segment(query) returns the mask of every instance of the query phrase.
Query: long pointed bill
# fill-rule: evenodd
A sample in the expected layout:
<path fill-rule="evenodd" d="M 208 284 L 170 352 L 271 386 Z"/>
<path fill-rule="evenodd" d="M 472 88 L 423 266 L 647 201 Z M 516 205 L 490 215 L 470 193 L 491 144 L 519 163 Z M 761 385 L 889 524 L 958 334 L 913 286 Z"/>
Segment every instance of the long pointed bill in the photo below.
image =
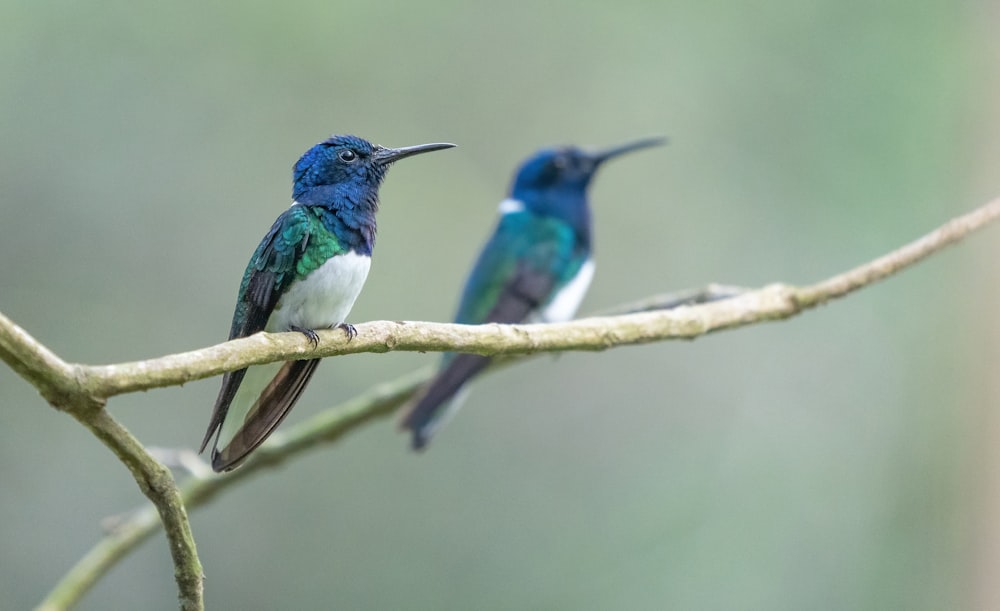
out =
<path fill-rule="evenodd" d="M 431 143 L 406 147 L 396 148 L 379 148 L 374 154 L 374 159 L 382 165 L 387 165 L 404 158 L 419 154 L 451 148 L 457 145 L 449 143 Z"/>
<path fill-rule="evenodd" d="M 667 139 L 662 137 L 650 137 L 631 142 L 629 143 L 594 153 L 591 158 L 596 166 L 612 158 L 631 152 L 651 147 L 663 145 L 667 143 Z"/>

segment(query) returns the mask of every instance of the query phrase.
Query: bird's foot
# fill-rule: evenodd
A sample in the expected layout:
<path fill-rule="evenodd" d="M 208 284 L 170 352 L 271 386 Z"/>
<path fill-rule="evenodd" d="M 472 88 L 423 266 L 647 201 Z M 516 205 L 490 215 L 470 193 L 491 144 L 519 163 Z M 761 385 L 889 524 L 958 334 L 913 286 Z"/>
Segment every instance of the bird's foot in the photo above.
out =
<path fill-rule="evenodd" d="M 357 335 L 357 331 L 354 325 L 347 323 L 340 323 L 336 328 L 342 329 L 345 333 L 347 337 L 348 342 L 354 339 Z"/>
<path fill-rule="evenodd" d="M 314 330 L 300 327 L 292 325 L 294 326 L 290 326 L 290 330 L 301 333 L 306 336 L 313 348 L 317 348 L 319 341 L 319 336 Z"/>

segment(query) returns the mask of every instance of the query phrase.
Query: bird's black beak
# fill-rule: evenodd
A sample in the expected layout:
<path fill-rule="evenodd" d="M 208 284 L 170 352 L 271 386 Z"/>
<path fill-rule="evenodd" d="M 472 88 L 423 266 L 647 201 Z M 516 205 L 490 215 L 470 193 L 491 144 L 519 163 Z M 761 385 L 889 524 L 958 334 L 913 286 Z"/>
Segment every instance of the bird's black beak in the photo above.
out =
<path fill-rule="evenodd" d="M 608 160 L 621 155 L 646 148 L 663 145 L 667 143 L 667 139 L 663 137 L 651 137 L 638 140 L 615 147 L 594 153 L 590 156 L 595 168 Z"/>
<path fill-rule="evenodd" d="M 398 148 L 389 148 L 379 147 L 373 155 L 374 160 L 381 165 L 387 165 L 404 158 L 423 153 L 451 148 L 457 145 L 449 143 L 431 143 Z"/>

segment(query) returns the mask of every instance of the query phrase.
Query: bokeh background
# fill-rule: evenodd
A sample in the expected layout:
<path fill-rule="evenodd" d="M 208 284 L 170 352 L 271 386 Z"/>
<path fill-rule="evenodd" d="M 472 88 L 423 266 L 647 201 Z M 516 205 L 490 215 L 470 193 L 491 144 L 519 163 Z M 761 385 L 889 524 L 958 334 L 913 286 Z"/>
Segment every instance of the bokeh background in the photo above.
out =
<path fill-rule="evenodd" d="M 305 149 L 332 133 L 355 133 L 391 147 L 445 139 L 461 148 L 399 163 L 386 180 L 374 268 L 351 319 L 446 320 L 518 161 L 541 146 L 565 143 L 604 146 L 647 135 L 668 135 L 672 144 L 609 164 L 592 188 L 599 267 L 584 313 L 658 292 L 717 281 L 747 285 L 813 282 L 883 253 L 1000 193 L 1000 7 L 989 1 L 834 0 L 506 3 L 486 2 L 0 2 L 0 310 L 70 361 L 107 364 L 198 348 L 225 339 L 239 278 L 258 240 L 290 200 L 290 167 Z M 424 455 L 414 456 L 389 419 L 242 485 L 192 514 L 211 609 L 1000 609 L 1000 323 L 1000 232 L 993 228 L 891 280 L 796 319 L 683 342 L 533 360 L 481 381 L 462 412 Z M 100 521 L 141 504 L 141 496 L 125 469 L 77 423 L 52 409 L 6 367 L 0 369 L 0 608 L 30 608 L 101 535 Z M 113 399 L 108 408 L 149 446 L 190 447 L 200 442 L 219 383 L 217 379 Z M 173 569 L 161 534 L 120 565 L 85 598 L 82 609 L 175 609 Z M 298 420 L 435 359 L 432 354 L 348 356 L 325 362 L 289 421 Z"/>

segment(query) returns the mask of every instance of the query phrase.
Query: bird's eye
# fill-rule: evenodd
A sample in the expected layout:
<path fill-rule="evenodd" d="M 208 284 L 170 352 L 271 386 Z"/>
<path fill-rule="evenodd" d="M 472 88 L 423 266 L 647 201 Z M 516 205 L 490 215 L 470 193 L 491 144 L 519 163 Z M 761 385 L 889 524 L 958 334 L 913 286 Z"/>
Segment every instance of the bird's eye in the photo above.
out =
<path fill-rule="evenodd" d="M 357 157 L 356 153 L 350 150 L 343 150 L 338 155 L 340 160 L 349 163 L 354 161 Z"/>
<path fill-rule="evenodd" d="M 553 159 L 552 163 L 555 169 L 559 171 L 563 171 L 569 168 L 569 160 L 564 156 L 558 156 Z"/>

